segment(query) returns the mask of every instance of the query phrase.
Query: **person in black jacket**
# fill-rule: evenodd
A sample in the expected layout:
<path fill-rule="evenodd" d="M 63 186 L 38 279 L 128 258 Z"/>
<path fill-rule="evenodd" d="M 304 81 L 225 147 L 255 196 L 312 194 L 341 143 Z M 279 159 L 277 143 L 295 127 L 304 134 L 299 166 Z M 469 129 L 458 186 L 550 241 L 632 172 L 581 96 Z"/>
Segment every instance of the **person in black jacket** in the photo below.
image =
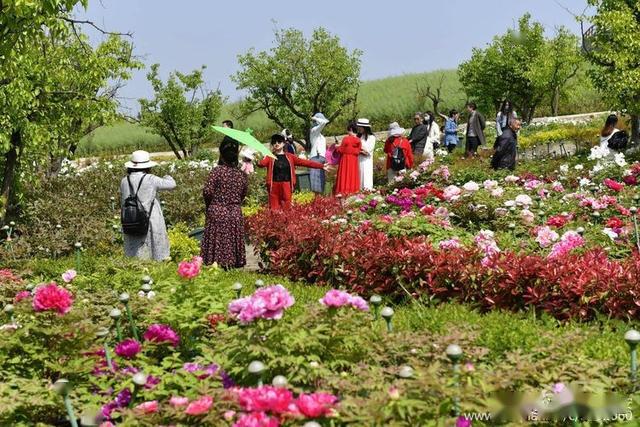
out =
<path fill-rule="evenodd" d="M 410 132 L 409 139 L 412 149 L 413 155 L 423 155 L 424 150 L 428 135 L 428 131 L 427 127 L 423 122 L 423 114 L 419 112 L 414 115 L 414 125 Z"/>
<path fill-rule="evenodd" d="M 495 151 L 491 163 L 492 169 L 508 169 L 512 170 L 516 167 L 517 144 L 517 133 L 521 127 L 521 123 L 519 119 L 514 119 L 498 138 L 494 146 Z"/>

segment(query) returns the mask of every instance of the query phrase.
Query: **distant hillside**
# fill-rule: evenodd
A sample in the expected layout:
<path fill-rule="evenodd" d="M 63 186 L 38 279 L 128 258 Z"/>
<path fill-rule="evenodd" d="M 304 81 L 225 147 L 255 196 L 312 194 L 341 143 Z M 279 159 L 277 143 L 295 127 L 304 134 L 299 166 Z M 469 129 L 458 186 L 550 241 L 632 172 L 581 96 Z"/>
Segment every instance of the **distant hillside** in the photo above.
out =
<path fill-rule="evenodd" d="M 362 82 L 358 99 L 357 116 L 370 118 L 375 131 L 385 130 L 390 122 L 397 121 L 404 126 L 412 126 L 412 115 L 417 111 L 426 111 L 434 109 L 429 99 L 420 103 L 416 87 L 425 88 L 430 85 L 434 90 L 440 87 L 442 102 L 439 108 L 442 113 L 452 108 L 462 109 L 467 99 L 458 78 L 456 70 L 438 70 L 430 72 L 409 74 Z M 138 148 L 153 150 L 169 151 L 163 139 L 136 125 L 124 123 L 98 129 L 90 136 L 82 140 L 79 149 L 79 154 L 86 155 L 97 153 L 126 153 Z M 560 115 L 594 112 L 608 109 L 597 92 L 589 85 L 587 76 L 580 76 L 569 91 L 568 98 L 561 101 Z M 244 120 L 239 119 L 238 102 L 224 105 L 220 120 L 232 119 L 238 129 L 252 128 L 259 139 L 265 140 L 273 133 L 280 130 L 261 112 L 254 113 Z M 344 123 L 339 121 L 330 125 L 324 134 L 328 135 L 344 133 Z M 543 104 L 535 113 L 539 117 L 550 115 L 550 109 Z M 492 117 L 495 112 L 484 112 L 487 117 Z"/>

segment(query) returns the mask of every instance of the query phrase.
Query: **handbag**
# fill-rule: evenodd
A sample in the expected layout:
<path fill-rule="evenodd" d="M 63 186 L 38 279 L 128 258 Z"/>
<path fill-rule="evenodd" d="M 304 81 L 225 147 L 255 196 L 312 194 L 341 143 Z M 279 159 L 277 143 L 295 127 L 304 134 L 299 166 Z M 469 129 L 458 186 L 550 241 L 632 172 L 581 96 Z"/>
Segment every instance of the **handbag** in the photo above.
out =
<path fill-rule="evenodd" d="M 333 166 L 338 165 L 341 156 L 337 149 L 336 145 L 330 145 L 326 150 L 325 157 L 328 164 Z"/>

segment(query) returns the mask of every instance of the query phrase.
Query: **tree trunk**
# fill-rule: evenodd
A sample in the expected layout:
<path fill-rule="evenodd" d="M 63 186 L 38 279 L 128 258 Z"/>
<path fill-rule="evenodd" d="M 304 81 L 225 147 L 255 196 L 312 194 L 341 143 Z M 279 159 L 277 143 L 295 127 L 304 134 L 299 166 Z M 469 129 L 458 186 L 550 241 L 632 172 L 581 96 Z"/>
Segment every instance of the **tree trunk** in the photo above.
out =
<path fill-rule="evenodd" d="M 560 93 L 560 89 L 556 86 L 552 99 L 551 112 L 554 117 L 558 116 L 559 105 Z"/>
<path fill-rule="evenodd" d="M 15 186 L 15 178 L 18 165 L 18 153 L 22 143 L 22 138 L 20 133 L 18 130 L 14 130 L 11 136 L 9 151 L 5 155 L 5 164 L 0 196 L 0 216 L 4 221 L 12 210 L 11 204 L 13 203 Z"/>
<path fill-rule="evenodd" d="M 633 144 L 635 145 L 639 143 L 640 141 L 640 115 L 636 114 L 632 114 L 631 117 L 631 123 L 630 121 L 631 129 L 631 139 Z"/>

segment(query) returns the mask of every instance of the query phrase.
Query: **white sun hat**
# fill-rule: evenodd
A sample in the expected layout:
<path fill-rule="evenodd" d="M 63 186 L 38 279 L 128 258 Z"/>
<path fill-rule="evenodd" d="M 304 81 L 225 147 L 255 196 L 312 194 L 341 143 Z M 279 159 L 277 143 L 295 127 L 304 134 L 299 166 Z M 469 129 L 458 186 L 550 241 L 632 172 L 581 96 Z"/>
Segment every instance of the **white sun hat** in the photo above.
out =
<path fill-rule="evenodd" d="M 392 136 L 401 136 L 404 134 L 405 130 L 404 128 L 401 128 L 397 122 L 394 122 L 389 125 L 389 135 Z"/>
<path fill-rule="evenodd" d="M 138 150 L 133 152 L 131 156 L 131 160 L 125 163 L 125 167 L 129 169 L 147 169 L 155 166 L 158 164 L 155 162 L 150 160 L 149 152 L 142 150 Z"/>
<path fill-rule="evenodd" d="M 356 125 L 362 127 L 367 127 L 371 128 L 371 125 L 369 119 L 363 118 L 359 118 L 357 121 Z"/>

